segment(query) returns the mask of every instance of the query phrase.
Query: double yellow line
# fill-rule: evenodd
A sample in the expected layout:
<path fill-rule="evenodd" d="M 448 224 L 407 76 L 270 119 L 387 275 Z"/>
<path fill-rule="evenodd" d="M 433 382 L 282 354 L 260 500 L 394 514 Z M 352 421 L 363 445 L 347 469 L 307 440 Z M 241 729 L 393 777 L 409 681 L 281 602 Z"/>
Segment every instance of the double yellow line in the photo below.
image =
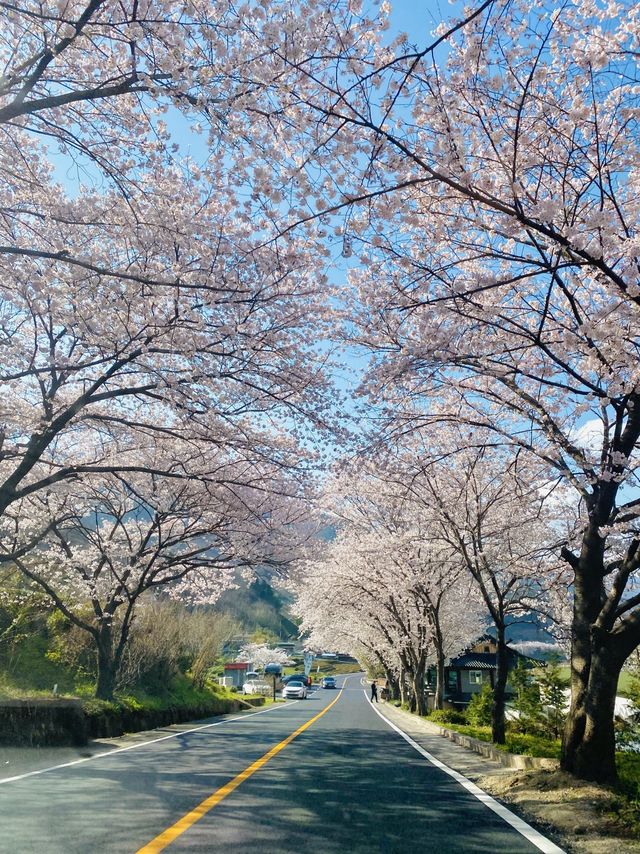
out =
<path fill-rule="evenodd" d="M 162 851 L 216 806 L 289 744 L 324 715 L 338 702 L 344 689 L 344 684 L 336 698 L 320 712 L 310 719 L 226 784 L 218 789 L 180 819 L 140 849 L 136 854 L 155 854 Z"/>

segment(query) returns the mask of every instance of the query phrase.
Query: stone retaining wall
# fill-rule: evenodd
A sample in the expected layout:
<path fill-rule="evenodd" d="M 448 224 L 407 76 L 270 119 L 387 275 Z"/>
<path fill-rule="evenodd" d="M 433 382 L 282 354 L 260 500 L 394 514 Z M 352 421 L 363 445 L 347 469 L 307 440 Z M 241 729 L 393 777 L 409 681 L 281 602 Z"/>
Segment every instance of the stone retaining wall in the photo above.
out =
<path fill-rule="evenodd" d="M 161 708 L 130 708 L 116 702 L 105 702 L 93 701 L 84 706 L 80 699 L 62 699 L 33 698 L 0 701 L 0 745 L 33 747 L 40 746 L 85 745 L 89 738 L 108 738 L 121 736 L 126 732 L 135 732 L 237 712 L 250 708 L 264 705 L 265 697 L 219 697 L 214 696 L 197 704 L 171 705 Z"/>

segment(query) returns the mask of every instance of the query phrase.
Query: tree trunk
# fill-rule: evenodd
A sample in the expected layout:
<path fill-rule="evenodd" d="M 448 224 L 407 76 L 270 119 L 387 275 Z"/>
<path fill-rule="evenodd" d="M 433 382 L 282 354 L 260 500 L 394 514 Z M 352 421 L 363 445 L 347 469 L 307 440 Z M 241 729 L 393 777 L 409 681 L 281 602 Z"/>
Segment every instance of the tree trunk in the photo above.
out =
<path fill-rule="evenodd" d="M 592 654 L 587 690 L 579 694 L 576 702 L 572 702 L 565 728 L 562 755 L 562 768 L 582 778 L 603 783 L 614 783 L 617 778 L 615 759 L 614 706 L 620 667 L 614 664 L 604 650 L 600 649 Z"/>
<path fill-rule="evenodd" d="M 96 697 L 105 700 L 109 700 L 113 699 L 117 670 L 117 666 L 114 657 L 112 629 L 110 624 L 104 623 L 100 627 L 97 637 L 97 661 L 98 669 L 96 689 Z"/>
<path fill-rule="evenodd" d="M 615 641 L 607 631 L 595 628 L 605 597 L 603 582 L 604 542 L 599 536 L 595 524 L 585 532 L 580 556 L 575 567 L 571 663 L 571 704 L 564 731 L 561 760 L 561 768 L 582 778 L 611 784 L 617 780 L 613 718 L 618 677 L 625 655 L 616 655 Z"/>
<path fill-rule="evenodd" d="M 434 708 L 440 710 L 444 708 L 445 674 L 445 656 L 443 650 L 443 643 L 441 635 L 438 630 L 435 639 L 436 663 L 436 684 L 434 702 Z"/>
<path fill-rule="evenodd" d="M 434 701 L 434 708 L 440 710 L 444 708 L 445 676 L 445 657 L 438 654 L 436 665 L 436 685 Z"/>
<path fill-rule="evenodd" d="M 413 693 L 415 700 L 415 708 L 411 710 L 416 712 L 421 716 L 425 716 L 427 713 L 427 706 L 424 688 L 425 665 L 423 663 L 418 665 L 414 673 L 412 683 L 413 689 Z"/>
<path fill-rule="evenodd" d="M 408 674 L 409 678 L 407 681 L 407 687 L 409 710 L 412 714 L 416 712 L 417 704 L 417 697 L 415 689 L 415 679 L 413 671 Z"/>
<path fill-rule="evenodd" d="M 497 637 L 496 672 L 496 676 L 493 694 L 492 717 L 492 739 L 495 743 L 504 744 L 506 739 L 505 726 L 505 693 L 508 674 L 508 657 L 505 636 L 505 623 L 496 623 Z"/>
<path fill-rule="evenodd" d="M 404 669 L 400 672 L 399 682 L 400 696 L 402 706 L 408 705 L 409 701 L 409 693 L 407 689 L 406 673 Z"/>
<path fill-rule="evenodd" d="M 415 672 L 413 666 L 409 666 L 405 668 L 404 675 L 404 683 L 406 695 L 406 702 L 408 703 L 409 711 L 413 713 L 416 711 L 416 693 L 414 689 L 414 674 Z"/>
<path fill-rule="evenodd" d="M 394 675 L 391 671 L 385 669 L 386 678 L 388 691 L 389 691 L 389 700 L 398 700 L 400 695 L 398 679 Z"/>
<path fill-rule="evenodd" d="M 561 768 L 582 778 L 602 783 L 615 783 L 617 779 L 615 759 L 614 708 L 619 675 L 622 664 L 612 655 L 606 643 L 594 644 L 590 652 L 588 674 L 586 685 L 582 685 L 583 670 L 578 671 L 574 680 L 572 663 L 572 701 L 565 727 L 562 750 Z"/>

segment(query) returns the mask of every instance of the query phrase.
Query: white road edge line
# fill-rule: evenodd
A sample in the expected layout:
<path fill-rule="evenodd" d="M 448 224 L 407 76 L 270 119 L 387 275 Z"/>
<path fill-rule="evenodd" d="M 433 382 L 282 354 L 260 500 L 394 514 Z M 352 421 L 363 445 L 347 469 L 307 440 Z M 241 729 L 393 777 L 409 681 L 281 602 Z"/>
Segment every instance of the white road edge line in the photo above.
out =
<path fill-rule="evenodd" d="M 74 766 L 98 759 L 110 757 L 125 752 L 189 734 L 197 732 L 240 720 L 245 720 L 252 717 L 286 707 L 294 704 L 294 700 L 282 705 L 274 706 L 260 711 L 234 717 L 171 734 L 147 741 L 100 753 L 91 756 L 28 772 L 8 778 L 0 779 L 0 785 L 21 780 L 53 771 Z"/>
<path fill-rule="evenodd" d="M 494 812 L 544 854 L 567 854 L 564 850 L 560 848 L 491 796 L 461 774 L 443 763 L 423 748 L 407 734 L 383 715 L 373 704 L 369 702 L 367 692 L 363 691 L 366 700 L 376 714 L 389 726 L 411 745 L 414 749 L 435 766 L 450 776 L 486 806 Z"/>

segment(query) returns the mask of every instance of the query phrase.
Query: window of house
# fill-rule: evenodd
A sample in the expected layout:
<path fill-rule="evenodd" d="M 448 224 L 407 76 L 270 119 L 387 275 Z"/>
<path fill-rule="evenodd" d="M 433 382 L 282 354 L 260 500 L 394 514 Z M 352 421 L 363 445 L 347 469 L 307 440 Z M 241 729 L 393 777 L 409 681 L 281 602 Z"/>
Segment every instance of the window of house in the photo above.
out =
<path fill-rule="evenodd" d="M 457 680 L 457 671 L 449 671 L 448 676 L 448 688 L 451 690 L 457 690 L 458 681 Z"/>
<path fill-rule="evenodd" d="M 483 681 L 482 676 L 482 671 L 476 670 L 478 671 L 469 671 L 469 684 L 482 684 Z"/>
<path fill-rule="evenodd" d="M 490 653 L 491 651 L 489 646 L 485 646 L 484 649 L 484 653 Z"/>

